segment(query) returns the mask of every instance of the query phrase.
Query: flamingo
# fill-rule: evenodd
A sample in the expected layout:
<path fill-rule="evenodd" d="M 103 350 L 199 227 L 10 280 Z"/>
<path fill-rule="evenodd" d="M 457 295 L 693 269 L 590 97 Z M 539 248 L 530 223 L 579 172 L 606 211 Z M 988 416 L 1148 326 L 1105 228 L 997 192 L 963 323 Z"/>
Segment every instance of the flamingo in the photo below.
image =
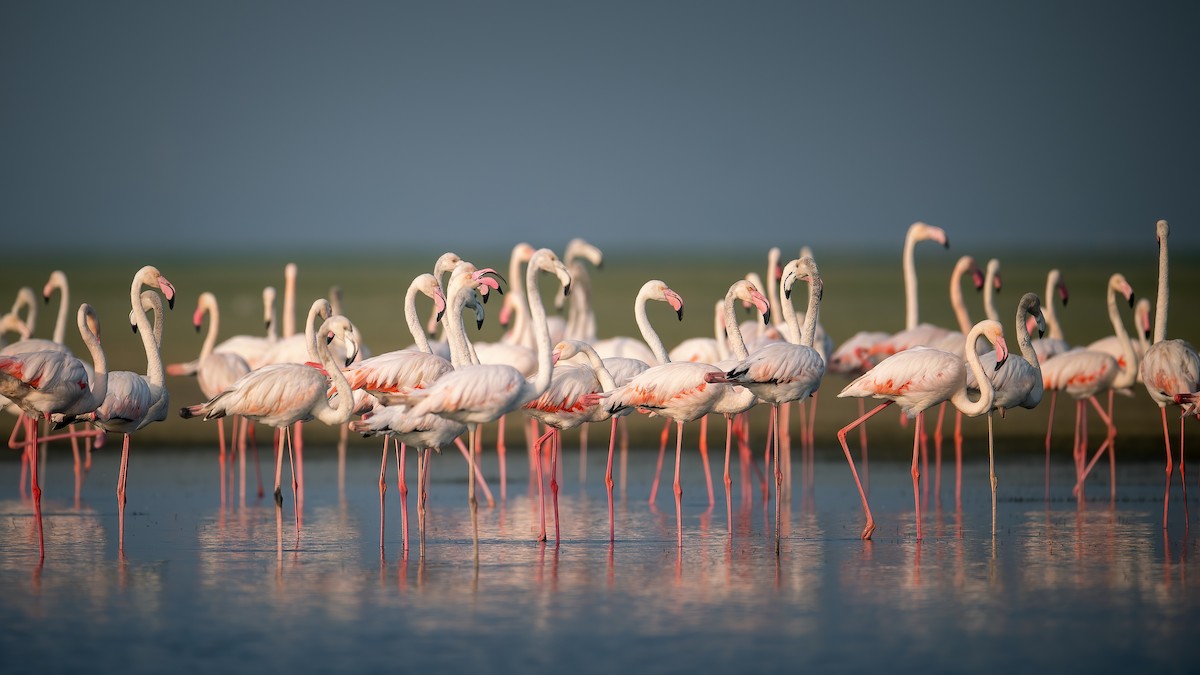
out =
<path fill-rule="evenodd" d="M 563 257 L 563 261 L 572 277 L 572 292 L 569 303 L 564 338 L 592 342 L 596 339 L 596 320 L 592 300 L 592 291 L 587 262 L 597 269 L 603 268 L 603 254 L 600 249 L 580 238 L 575 238 L 568 243 Z"/>
<path fill-rule="evenodd" d="M 535 441 L 535 455 L 540 457 L 542 443 L 549 439 L 551 444 L 551 459 L 550 482 L 555 520 L 556 546 L 560 539 L 560 523 L 558 506 L 557 459 L 561 451 L 561 431 L 575 428 L 593 421 L 601 421 L 610 415 L 600 412 L 599 397 L 588 396 L 615 389 L 615 382 L 594 351 L 588 346 L 590 362 L 587 366 L 559 363 L 565 344 L 558 343 L 552 353 L 553 370 L 549 386 L 540 395 L 522 406 L 523 411 L 550 429 Z M 541 514 L 538 541 L 546 540 L 544 500 L 540 510 Z M 538 478 L 540 495 L 542 477 L 539 472 Z M 610 519 L 610 537 L 612 524 Z"/>
<path fill-rule="evenodd" d="M 758 309 L 765 325 L 769 325 L 771 318 L 771 308 L 768 300 L 748 280 L 741 280 L 732 284 L 721 304 L 724 329 L 727 335 L 726 347 L 731 353 L 729 358 L 719 360 L 714 363 L 721 370 L 731 370 L 750 355 L 748 351 L 735 315 L 734 301 L 739 300 L 750 303 Z M 728 535 L 732 538 L 732 521 L 730 459 L 733 429 L 735 417 L 750 410 L 759 401 L 755 392 L 748 388 L 739 386 L 727 387 L 713 408 L 713 412 L 721 414 L 726 418 L 726 440 L 723 477 L 726 497 Z M 708 465 L 706 453 L 702 453 L 707 476 Z M 710 492 L 710 506 L 713 497 Z M 702 432 L 702 441 L 706 440 Z"/>
<path fill-rule="evenodd" d="M 404 478 L 404 457 L 406 446 L 411 445 L 418 448 L 418 516 L 420 536 L 420 552 L 424 554 L 427 465 L 431 448 L 440 454 L 442 446 L 455 441 L 469 464 L 470 458 L 465 447 L 457 439 L 468 429 L 465 424 L 433 414 L 414 415 L 408 405 L 394 401 L 391 405 L 379 404 L 361 420 L 350 423 L 350 429 L 367 437 L 377 435 L 386 436 L 380 474 L 380 546 L 383 550 L 385 480 L 388 445 L 393 441 L 400 444 L 397 454 L 398 478 L 401 501 L 404 550 L 408 551 L 407 488 Z M 496 281 L 484 276 L 492 270 L 473 271 L 474 266 L 464 262 L 460 264 L 450 282 L 451 296 L 446 334 L 451 348 L 451 369 L 473 362 L 469 343 L 462 325 L 462 309 L 469 304 L 476 308 L 477 323 L 482 323 L 481 304 L 475 300 L 477 288 Z M 477 465 L 474 469 L 486 492 L 486 485 Z M 415 305 L 410 316 L 415 319 Z M 491 504 L 491 494 L 486 493 Z"/>
<path fill-rule="evenodd" d="M 77 311 L 77 326 L 94 362 L 91 376 L 79 359 L 59 351 L 41 351 L 10 355 L 0 355 L 0 394 L 15 402 L 26 415 L 26 460 L 30 462 L 31 485 L 38 531 L 40 556 L 44 560 L 44 540 L 40 505 L 41 490 L 37 480 L 37 420 L 53 413 L 80 414 L 93 410 L 104 400 L 108 384 L 105 354 L 98 338 L 99 325 L 94 309 L 85 302 Z"/>
<path fill-rule="evenodd" d="M 1047 360 L 1042 365 L 1044 389 L 1048 391 L 1064 391 L 1076 400 L 1076 429 L 1073 452 L 1076 462 L 1077 483 L 1076 490 L 1079 495 L 1083 479 L 1090 468 L 1085 469 L 1086 453 L 1086 438 L 1080 443 L 1080 432 L 1086 434 L 1086 413 L 1085 402 L 1090 401 L 1107 427 L 1106 440 L 1097 451 L 1093 464 L 1106 448 L 1110 450 L 1111 491 L 1115 499 L 1115 459 L 1111 452 L 1111 444 L 1116 435 L 1116 428 L 1094 395 L 1110 388 L 1127 388 L 1135 381 L 1138 366 L 1128 334 L 1122 322 L 1116 303 L 1117 293 L 1122 294 L 1132 307 L 1134 303 L 1133 291 L 1123 275 L 1115 274 L 1110 277 L 1107 287 L 1107 305 L 1110 322 L 1126 356 L 1126 362 L 1123 367 L 1107 352 L 1079 349 L 1073 350 Z M 1049 491 L 1049 450 L 1047 444 L 1046 469 L 1046 490 Z"/>
<path fill-rule="evenodd" d="M 1008 354 L 1001 323 L 985 319 L 974 326 L 968 334 L 964 346 L 966 363 L 956 354 L 929 347 L 915 347 L 890 356 L 845 387 L 837 397 L 872 397 L 886 400 L 838 431 L 838 436 L 860 494 L 866 517 L 866 524 L 861 534 L 862 539 L 870 539 L 875 524 L 846 440 L 848 432 L 891 404 L 896 403 L 909 419 L 916 418 L 911 469 L 916 517 L 917 541 L 922 539 L 920 507 L 918 458 L 920 433 L 923 425 L 925 410 L 947 399 L 970 418 L 991 410 L 994 393 L 974 346 L 979 337 L 986 337 L 994 346 L 997 354 L 996 363 L 1003 364 Z M 973 371 L 980 384 L 980 398 L 973 403 L 968 395 L 966 373 L 968 368 Z"/>
<path fill-rule="evenodd" d="M 919 322 L 918 290 L 914 256 L 914 250 L 917 243 L 928 240 L 938 242 L 945 248 L 950 248 L 944 229 L 919 222 L 911 224 L 907 232 L 902 257 L 906 304 L 906 316 L 905 329 L 892 335 L 889 339 L 876 344 L 870 349 L 873 357 L 882 358 L 913 346 L 933 344 L 945 335 L 945 329 L 929 324 Z"/>
<path fill-rule="evenodd" d="M 625 336 L 602 339 L 593 343 L 593 347 L 602 358 L 617 357 L 632 358 L 640 360 L 651 366 L 671 362 L 664 344 L 650 324 L 646 308 L 648 301 L 655 300 L 668 303 L 675 311 L 678 319 L 682 320 L 683 305 L 681 298 L 662 281 L 654 279 L 644 283 L 635 298 L 634 307 L 635 320 L 642 336 L 641 340 Z"/>
<path fill-rule="evenodd" d="M 981 356 L 980 361 L 993 389 L 992 405 L 988 410 L 988 448 L 990 480 L 992 495 L 992 516 L 993 534 L 995 533 L 997 502 L 997 479 L 995 471 L 993 447 L 992 412 L 998 409 L 1003 418 L 1007 409 L 1018 407 L 1032 409 L 1040 403 L 1044 392 L 1041 368 L 1034 351 L 1028 325 L 1028 318 L 1033 317 L 1041 334 L 1045 329 L 1045 323 L 1042 315 L 1040 298 L 1035 293 L 1025 293 L 1019 302 L 1016 314 L 1015 327 L 1021 358 L 1006 359 L 1003 363 L 998 363 L 998 352 L 991 351 Z M 969 390 L 979 391 L 980 387 L 974 371 L 967 372 L 967 385 Z"/>
<path fill-rule="evenodd" d="M 218 352 L 214 350 L 219 332 L 220 324 L 219 304 L 215 295 L 205 290 L 200 296 L 193 317 L 193 324 L 199 333 L 205 315 L 209 315 L 209 325 L 200 353 L 196 375 L 198 384 L 202 394 L 207 398 L 211 398 L 227 389 L 238 379 L 252 370 L 250 364 L 236 352 Z M 225 500 L 225 460 L 226 456 L 225 439 L 222 417 L 217 419 L 219 442 L 219 464 L 221 475 L 222 504 Z M 232 438 L 238 437 L 238 420 L 234 417 Z M 261 484 L 258 490 L 261 497 Z M 241 448 L 244 453 L 244 443 Z"/>
<path fill-rule="evenodd" d="M 266 336 L 248 335 L 238 335 L 232 336 L 214 345 L 212 349 L 212 353 L 230 353 L 242 358 L 252 370 L 267 364 L 268 355 L 278 339 L 276 327 L 278 323 L 275 308 L 276 288 L 267 285 L 262 292 L 262 296 L 264 312 L 263 317 L 264 325 L 267 332 Z M 166 373 L 173 376 L 195 376 L 199 363 L 198 359 L 190 362 L 167 364 Z"/>
<path fill-rule="evenodd" d="M 556 345 L 554 352 L 559 362 L 566 362 L 580 355 L 585 356 L 594 373 L 606 372 L 611 379 L 613 388 L 623 386 L 651 366 L 642 361 L 623 357 L 610 357 L 602 360 L 591 344 L 578 340 L 564 340 Z M 587 422 L 594 423 L 609 419 L 611 424 L 606 472 L 606 484 L 610 521 L 610 543 L 615 541 L 615 527 L 612 468 L 618 419 L 632 413 L 630 409 L 613 414 L 604 406 L 594 406 Z M 582 405 L 592 405 L 600 400 L 601 396 L 597 393 L 579 399 Z"/>
<path fill-rule="evenodd" d="M 999 292 L 1002 286 L 1000 268 L 1000 263 L 998 259 L 993 258 L 988 261 L 986 266 L 984 287 L 983 289 L 984 295 L 983 299 L 986 318 L 996 321 L 1000 321 L 1000 315 L 995 304 L 995 294 Z"/>
<path fill-rule="evenodd" d="M 1166 340 L 1169 296 L 1168 270 L 1168 223 L 1164 220 L 1159 220 L 1156 225 L 1156 235 L 1159 247 L 1159 267 L 1153 343 L 1146 351 L 1141 367 L 1142 380 L 1151 398 L 1161 409 L 1166 457 L 1166 490 L 1164 498 L 1163 528 L 1167 528 L 1167 518 L 1171 477 L 1173 469 L 1166 412 L 1166 406 L 1178 403 L 1174 396 L 1196 391 L 1200 386 L 1200 356 L 1191 344 L 1181 339 Z M 1183 452 L 1185 415 L 1180 417 L 1180 472 L 1184 490 L 1186 516 L 1186 487 Z"/>
<path fill-rule="evenodd" d="M 706 376 L 705 381 L 741 385 L 763 400 L 772 404 L 771 427 L 774 431 L 774 462 L 776 489 L 776 550 L 779 550 L 783 474 L 780 469 L 781 435 L 779 420 L 780 406 L 809 397 L 818 389 L 825 370 L 825 365 L 817 350 L 813 347 L 823 288 L 823 283 L 815 262 L 811 257 L 790 261 L 784 268 L 781 289 L 787 299 L 796 280 L 808 281 L 809 297 L 803 328 L 793 325 L 793 332 L 800 336 L 800 343 L 780 342 L 767 345 L 757 350 L 724 372 Z M 791 312 L 788 323 L 799 324 L 796 315 Z"/>
<path fill-rule="evenodd" d="M 36 322 L 38 315 L 38 307 L 33 289 L 29 287 L 22 287 L 18 289 L 11 311 L 7 314 L 17 321 L 4 329 L 0 334 L 0 348 L 7 346 L 2 336 L 9 332 L 17 332 L 22 340 L 29 339 L 36 327 Z M 26 312 L 24 318 L 19 317 L 22 310 Z"/>
<path fill-rule="evenodd" d="M 532 315 L 538 360 L 535 377 L 531 382 L 515 367 L 505 364 L 465 365 L 435 381 L 428 389 L 411 391 L 409 397 L 413 415 L 436 414 L 469 425 L 470 468 L 469 473 L 469 502 L 472 514 L 473 538 L 477 551 L 478 541 L 477 505 L 474 472 L 477 448 L 476 440 L 479 425 L 494 421 L 540 395 L 550 386 L 552 359 L 549 330 L 545 322 L 545 310 L 540 292 L 539 272 L 555 274 L 568 294 L 571 281 L 570 273 L 550 249 L 538 249 L 530 258 L 525 277 L 527 297 Z M 540 476 L 540 461 L 535 456 L 538 466 Z"/>
<path fill-rule="evenodd" d="M 56 414 L 51 417 L 59 426 L 84 420 L 105 431 L 123 433 L 123 448 L 116 490 L 119 514 L 119 548 L 123 550 L 124 515 L 129 457 L 130 435 L 154 422 L 166 419 L 169 397 L 165 384 L 165 374 L 160 352 L 162 317 L 162 305 L 157 300 L 157 292 L 151 303 L 155 314 L 157 330 L 149 323 L 141 294 L 143 286 L 159 289 L 172 307 L 175 294 L 173 287 L 155 266 L 144 266 L 134 275 L 130 292 L 131 311 L 147 357 L 147 373 L 143 375 L 129 371 L 114 371 L 109 373 L 107 391 L 101 404 L 87 413 L 71 415 Z"/>
<path fill-rule="evenodd" d="M 1047 326 L 1047 335 L 1033 341 L 1033 347 L 1041 362 L 1070 350 L 1069 346 L 1066 341 L 1054 307 L 1054 298 L 1058 296 L 1064 308 L 1068 303 L 1069 296 L 1067 287 L 1061 276 L 1061 271 L 1055 268 L 1050 270 L 1047 275 L 1045 295 L 1046 299 L 1042 309 L 1045 322 Z"/>
<path fill-rule="evenodd" d="M 340 337 L 347 349 L 346 366 L 357 353 L 357 340 L 354 327 L 347 317 L 331 316 L 322 323 L 319 333 L 330 337 L 315 343 L 315 351 L 323 371 L 304 364 L 292 363 L 273 364 L 251 371 L 237 380 L 226 390 L 204 403 L 181 408 L 180 416 L 185 419 L 203 415 L 205 420 L 218 419 L 227 415 L 238 415 L 280 430 L 276 461 L 274 497 L 278 509 L 282 506 L 281 476 L 285 438 L 290 452 L 290 427 L 293 423 L 317 419 L 328 425 L 345 425 L 354 413 L 354 399 L 348 383 L 334 359 L 328 343 Z M 298 483 L 293 469 L 292 483 L 297 532 L 299 536 Z M 332 401 L 327 395 L 328 382 L 331 378 L 338 394 Z"/>

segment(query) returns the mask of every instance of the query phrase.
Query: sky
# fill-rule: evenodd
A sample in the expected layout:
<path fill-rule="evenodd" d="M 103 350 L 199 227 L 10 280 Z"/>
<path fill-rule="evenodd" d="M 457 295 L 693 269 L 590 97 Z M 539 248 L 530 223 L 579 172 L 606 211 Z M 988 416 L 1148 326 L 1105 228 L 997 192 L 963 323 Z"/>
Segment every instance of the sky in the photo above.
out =
<path fill-rule="evenodd" d="M 84 2 L 7 0 L 0 9 L 0 226 L 11 250 L 178 250 L 199 254 L 241 251 L 435 252 L 463 245 L 507 247 L 520 240 L 554 248 L 579 235 L 609 252 L 761 251 L 768 247 L 898 251 L 906 227 L 917 219 L 945 228 L 958 249 L 1055 252 L 1147 245 L 1159 217 L 1171 221 L 1173 250 L 1200 250 L 1200 39 L 1200 4 L 1181 2 L 571 2 L 304 2 L 300 1 Z"/>

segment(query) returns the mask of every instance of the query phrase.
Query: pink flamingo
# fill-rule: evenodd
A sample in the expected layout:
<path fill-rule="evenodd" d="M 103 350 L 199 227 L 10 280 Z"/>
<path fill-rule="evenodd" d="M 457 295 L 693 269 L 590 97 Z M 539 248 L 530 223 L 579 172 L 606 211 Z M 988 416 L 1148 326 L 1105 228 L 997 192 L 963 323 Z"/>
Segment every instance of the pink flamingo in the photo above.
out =
<path fill-rule="evenodd" d="M 124 515 L 129 458 L 130 434 L 154 422 L 166 419 L 169 402 L 169 395 L 165 386 L 165 374 L 160 352 L 160 344 L 163 315 L 161 302 L 154 292 L 150 304 L 155 314 L 156 328 L 151 326 L 144 307 L 141 289 L 146 286 L 160 290 L 172 306 L 176 290 L 154 266 L 144 266 L 135 274 L 130 291 L 131 310 L 136 330 L 140 335 L 147 358 L 147 373 L 143 375 L 129 371 L 114 371 L 109 373 L 107 390 L 102 403 L 91 412 L 73 415 L 56 414 L 51 417 L 59 426 L 80 421 L 86 421 L 105 431 L 123 433 L 123 448 L 116 490 L 119 514 L 119 549 L 123 549 Z"/>
<path fill-rule="evenodd" d="M 477 506 L 474 471 L 476 461 L 478 426 L 494 421 L 540 395 L 549 387 L 553 365 L 549 332 L 545 322 L 545 310 L 540 292 L 539 275 L 543 271 L 556 275 L 568 294 L 571 279 L 567 269 L 550 249 L 539 249 L 530 258 L 525 277 L 527 297 L 531 311 L 538 358 L 536 374 L 532 382 L 512 365 L 500 364 L 465 365 L 435 381 L 428 389 L 410 391 L 409 400 L 414 415 L 435 414 L 469 425 L 470 468 L 469 473 L 469 502 L 472 514 L 473 538 L 477 552 L 478 539 Z"/>
<path fill-rule="evenodd" d="M 793 327 L 793 332 L 800 335 L 800 343 L 780 342 L 769 344 L 757 350 L 724 372 L 705 376 L 706 381 L 741 385 L 760 399 L 772 404 L 771 427 L 774 432 L 774 464 L 776 488 L 776 550 L 779 551 L 781 504 L 783 491 L 783 474 L 780 468 L 781 436 L 779 417 L 780 406 L 806 398 L 818 389 L 825 369 L 824 362 L 813 346 L 823 288 L 823 284 L 815 262 L 810 257 L 790 261 L 784 268 L 781 289 L 787 299 L 796 280 L 808 281 L 809 297 L 803 328 Z M 796 314 L 790 313 L 789 322 L 798 322 Z"/>
<path fill-rule="evenodd" d="M 1107 305 L 1110 322 L 1126 356 L 1125 366 L 1119 365 L 1116 359 L 1106 352 L 1081 349 L 1073 350 L 1047 360 L 1041 365 L 1044 389 L 1048 391 L 1064 391 L 1076 400 L 1076 417 L 1073 453 L 1076 464 L 1077 483 L 1074 491 L 1082 496 L 1081 488 L 1085 477 L 1105 449 L 1109 450 L 1111 482 L 1110 489 L 1115 499 L 1115 459 L 1111 451 L 1112 442 L 1116 435 L 1115 425 L 1096 399 L 1095 395 L 1110 388 L 1127 388 L 1135 381 L 1138 366 L 1131 343 L 1118 311 L 1116 297 L 1120 293 L 1132 307 L 1134 303 L 1133 291 L 1123 275 L 1115 274 L 1110 277 L 1107 287 Z M 1086 401 L 1091 403 L 1106 425 L 1107 433 L 1091 464 L 1085 468 L 1086 456 Z M 1047 496 L 1049 489 L 1049 454 L 1047 450 L 1046 467 L 1046 484 Z"/>
<path fill-rule="evenodd" d="M 323 371 L 306 364 L 290 363 L 273 364 L 251 371 L 237 380 L 226 390 L 204 403 L 182 408 L 179 415 L 185 419 L 203 415 L 205 421 L 233 414 L 281 430 L 277 452 L 274 493 L 277 509 L 282 507 L 281 477 L 285 438 L 290 452 L 290 427 L 293 423 L 317 419 L 328 425 L 345 425 L 354 413 L 354 399 L 348 383 L 331 353 L 328 342 L 339 337 L 346 346 L 348 363 L 357 353 L 357 340 L 353 324 L 345 316 L 334 316 L 325 320 L 318 332 L 329 337 L 316 343 L 316 352 Z M 293 469 L 292 483 L 297 532 L 299 536 L 298 483 Z M 337 392 L 335 400 L 326 395 L 330 378 Z"/>
<path fill-rule="evenodd" d="M 1003 418 L 1008 409 L 1018 407 L 1032 409 L 1040 403 L 1043 395 L 1043 381 L 1039 362 L 1033 348 L 1027 320 L 1032 317 L 1035 321 L 1040 333 L 1045 331 L 1045 323 L 1041 313 L 1041 300 L 1035 293 L 1026 293 L 1019 302 L 1016 314 L 1015 327 L 1021 358 L 1005 359 L 1003 363 L 997 363 L 998 353 L 992 350 L 981 356 L 981 364 L 991 383 L 993 391 L 992 407 L 987 411 L 988 423 L 988 448 L 990 479 L 992 495 L 992 516 L 993 534 L 995 533 L 997 504 L 997 479 L 995 471 L 993 445 L 992 411 L 999 410 Z M 968 390 L 979 391 L 980 387 L 974 371 L 967 371 Z"/>
<path fill-rule="evenodd" d="M 866 521 L 861 537 L 868 540 L 876 527 L 846 440 L 848 432 L 891 404 L 896 403 L 908 418 L 916 418 L 911 469 L 916 516 L 917 540 L 922 539 L 918 469 L 919 443 L 925 410 L 946 400 L 970 417 L 981 415 L 992 408 L 993 390 L 974 347 L 979 336 L 987 338 L 996 348 L 998 365 L 1004 362 L 1008 352 L 1001 325 L 996 321 L 984 320 L 975 325 L 965 338 L 966 363 L 956 354 L 928 347 L 915 347 L 892 355 L 848 385 L 839 393 L 838 397 L 872 397 L 886 400 L 878 406 L 839 430 L 838 436 L 862 499 Z M 972 402 L 968 394 L 966 376 L 968 366 L 981 384 L 979 400 Z"/>
<path fill-rule="evenodd" d="M 918 222 L 912 224 L 907 231 L 902 257 L 906 304 L 905 330 L 894 334 L 889 339 L 876 344 L 871 349 L 871 355 L 879 359 L 914 346 L 933 344 L 947 334 L 945 329 L 929 324 L 919 322 L 919 306 L 917 281 L 914 254 L 916 244 L 927 240 L 936 242 L 949 249 L 948 239 L 943 229 Z"/>
<path fill-rule="evenodd" d="M 1156 225 L 1156 232 L 1159 248 L 1159 268 L 1153 344 L 1147 349 L 1141 367 L 1141 378 L 1151 398 L 1161 409 L 1166 457 L 1166 490 L 1164 498 L 1163 528 L 1167 528 L 1167 521 L 1171 476 L 1173 470 L 1166 411 L 1166 406 L 1178 403 L 1175 395 L 1191 393 L 1200 388 L 1200 356 L 1191 344 L 1181 339 L 1166 340 L 1169 292 L 1168 248 L 1167 244 L 1169 229 L 1166 220 L 1159 220 Z M 1184 473 L 1184 415 L 1180 419 L 1180 472 L 1184 490 L 1186 518 L 1186 483 Z"/>
<path fill-rule="evenodd" d="M 95 409 L 103 400 L 107 390 L 108 382 L 105 355 L 97 334 L 99 329 L 98 320 L 91 306 L 85 303 L 78 309 L 77 322 L 80 333 L 94 361 L 91 377 L 80 360 L 61 351 L 42 351 L 0 356 L 0 394 L 15 402 L 26 415 L 26 460 L 30 462 L 31 486 L 38 530 L 40 555 L 44 560 L 44 542 L 40 504 L 41 490 L 37 480 L 37 421 L 54 413 L 81 414 Z"/>
<path fill-rule="evenodd" d="M 198 384 L 202 394 L 207 398 L 211 398 L 229 388 L 238 379 L 252 370 L 245 358 L 234 352 L 218 352 L 214 350 L 220 326 L 220 317 L 219 306 L 215 295 L 206 291 L 200 295 L 193 317 L 193 324 L 199 333 L 205 314 L 209 316 L 208 330 L 201 348 L 196 374 Z M 221 476 L 221 502 L 225 503 L 225 466 L 226 456 L 225 437 L 222 418 L 218 418 L 217 423 L 219 442 L 219 464 Z M 237 417 L 233 420 L 232 439 L 239 438 Z M 244 442 L 240 447 L 244 461 Z M 261 497 L 261 483 L 258 490 Z"/>

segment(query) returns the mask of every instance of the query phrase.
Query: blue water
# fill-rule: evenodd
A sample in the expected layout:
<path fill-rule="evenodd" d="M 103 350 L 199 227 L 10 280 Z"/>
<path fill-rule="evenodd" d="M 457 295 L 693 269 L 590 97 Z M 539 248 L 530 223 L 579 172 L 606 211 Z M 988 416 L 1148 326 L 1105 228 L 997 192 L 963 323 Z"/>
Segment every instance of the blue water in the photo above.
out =
<path fill-rule="evenodd" d="M 698 456 L 684 456 L 684 548 L 677 550 L 669 467 L 654 510 L 646 501 L 656 453 L 631 451 L 623 500 L 618 489 L 616 544 L 609 546 L 602 452 L 594 446 L 582 485 L 577 451 L 568 448 L 560 498 L 562 543 L 535 544 L 536 514 L 522 454 L 512 455 L 507 500 L 480 510 L 478 560 L 472 543 L 463 460 L 450 454 L 433 458 L 428 541 L 423 559 L 416 548 L 415 492 L 410 495 L 411 549 L 403 555 L 394 462 L 389 466 L 385 554 L 379 549 L 378 444 L 352 439 L 342 488 L 333 447 L 308 448 L 301 532 L 297 546 L 290 489 L 279 513 L 270 497 L 257 499 L 252 472 L 244 504 L 235 485 L 222 508 L 215 452 L 133 446 L 124 552 L 119 554 L 114 490 L 118 451 L 100 451 L 76 506 L 69 452 L 53 447 L 43 476 L 46 559 L 39 567 L 31 504 L 21 498 L 15 452 L 0 463 L 0 658 L 5 673 L 78 671 L 291 672 L 436 668 L 435 672 L 713 672 L 867 671 L 1182 672 L 1196 669 L 1191 646 L 1200 614 L 1197 536 L 1186 529 L 1178 481 L 1173 488 L 1169 529 L 1162 530 L 1163 469 L 1156 463 L 1120 465 L 1117 501 L 1108 499 L 1107 471 L 1093 480 L 1083 503 L 1070 498 L 1070 466 L 1054 463 L 1050 499 L 1045 498 L 1043 464 L 1036 456 L 999 462 L 1000 498 L 994 537 L 985 462 L 965 465 L 962 507 L 955 506 L 952 468 L 943 469 L 941 498 L 927 497 L 923 542 L 915 541 L 912 485 L 907 463 L 871 463 L 871 505 L 879 526 L 871 542 L 859 540 L 863 512 L 840 449 L 818 448 L 811 481 L 805 481 L 797 458 L 779 555 L 774 550 L 774 503 L 764 506 L 755 483 L 746 501 L 734 461 L 734 536 L 728 539 L 719 459 L 714 458 L 716 507 L 710 511 Z M 488 452 L 483 465 L 498 498 L 495 455 Z M 1193 475 L 1190 514 L 1198 515 Z M 409 460 L 410 486 L 415 488 L 415 460 Z"/>

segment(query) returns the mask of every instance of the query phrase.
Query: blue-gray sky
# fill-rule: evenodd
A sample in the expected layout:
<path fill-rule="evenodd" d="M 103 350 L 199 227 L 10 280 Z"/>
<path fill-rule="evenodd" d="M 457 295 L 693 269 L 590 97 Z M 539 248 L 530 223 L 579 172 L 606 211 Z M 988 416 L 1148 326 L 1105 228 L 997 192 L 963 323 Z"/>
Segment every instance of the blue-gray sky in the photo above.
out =
<path fill-rule="evenodd" d="M 945 227 L 955 243 L 979 252 L 1020 240 L 1052 250 L 1145 243 L 1157 218 L 1169 219 L 1178 247 L 1200 249 L 1200 39 L 1200 4 L 1179 2 L 225 2 L 8 2 L 0 5 L 0 216 L 7 245 L 51 250 L 61 242 L 154 248 L 171 245 L 198 252 L 273 245 L 297 249 L 444 250 L 464 241 L 505 247 L 518 240 L 557 247 L 576 234 L 609 249 L 686 247 L 757 251 L 771 244 L 898 249 L 904 227 L 918 219 Z"/>

